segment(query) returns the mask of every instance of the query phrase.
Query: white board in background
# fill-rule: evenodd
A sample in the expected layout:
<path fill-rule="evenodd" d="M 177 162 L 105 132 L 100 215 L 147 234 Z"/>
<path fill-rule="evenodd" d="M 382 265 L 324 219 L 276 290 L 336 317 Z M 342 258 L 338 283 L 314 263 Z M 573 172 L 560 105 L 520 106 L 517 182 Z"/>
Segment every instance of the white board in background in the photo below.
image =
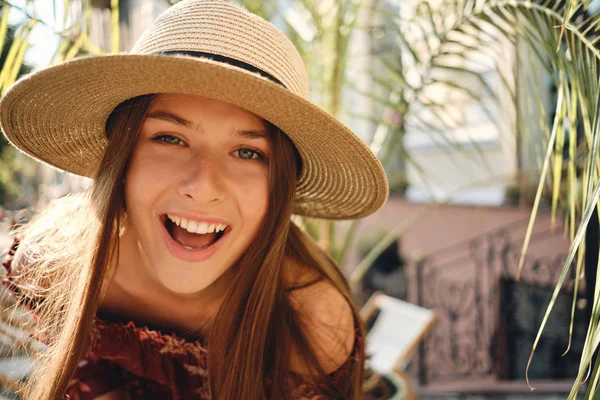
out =
<path fill-rule="evenodd" d="M 397 370 L 403 370 L 406 364 L 420 343 L 431 328 L 436 318 L 435 312 L 431 310 L 376 292 L 363 309 L 363 316 L 367 322 L 379 310 L 379 314 L 367 336 L 366 350 L 369 367 L 379 373 L 387 373 Z"/>

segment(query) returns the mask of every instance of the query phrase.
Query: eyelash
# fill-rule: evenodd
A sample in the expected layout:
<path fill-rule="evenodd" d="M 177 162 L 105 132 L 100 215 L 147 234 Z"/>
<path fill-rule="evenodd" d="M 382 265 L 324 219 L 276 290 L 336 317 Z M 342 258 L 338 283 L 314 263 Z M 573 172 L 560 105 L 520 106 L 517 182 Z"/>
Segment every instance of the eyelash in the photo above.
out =
<path fill-rule="evenodd" d="M 162 141 L 167 144 L 179 145 L 167 142 L 161 139 L 167 138 L 171 138 L 179 140 L 179 142 L 182 142 L 182 140 L 176 137 L 177 136 L 162 134 L 158 134 L 150 138 L 154 141 Z"/>
<path fill-rule="evenodd" d="M 260 151 L 256 149 L 249 147 L 241 147 L 234 151 L 238 152 L 241 150 L 248 150 L 253 153 L 256 154 L 257 158 L 252 157 L 251 159 L 241 157 L 237 157 L 244 160 L 266 160 L 265 155 Z M 166 138 L 170 138 L 177 139 L 179 143 L 183 143 L 183 141 L 177 137 L 172 135 L 164 134 L 159 134 L 152 137 L 151 140 L 156 141 L 161 141 L 167 144 L 178 146 L 180 144 L 174 144 L 166 141 L 162 139 Z"/>

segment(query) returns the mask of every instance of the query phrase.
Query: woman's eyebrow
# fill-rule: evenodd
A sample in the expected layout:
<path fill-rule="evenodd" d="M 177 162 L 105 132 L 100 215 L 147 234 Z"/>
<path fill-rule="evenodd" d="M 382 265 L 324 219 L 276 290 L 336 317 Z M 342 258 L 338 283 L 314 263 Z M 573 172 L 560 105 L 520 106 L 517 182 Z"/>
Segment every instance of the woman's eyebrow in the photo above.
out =
<path fill-rule="evenodd" d="M 158 119 L 184 126 L 188 128 L 194 128 L 193 124 L 189 121 L 181 117 L 176 115 L 169 112 L 156 110 L 149 113 L 146 118 Z"/>
<path fill-rule="evenodd" d="M 265 131 L 258 129 L 260 130 L 235 130 L 232 132 L 232 136 L 236 136 L 248 139 L 262 139 L 266 140 L 267 139 L 267 135 Z"/>
<path fill-rule="evenodd" d="M 191 122 L 181 117 L 169 112 L 165 111 L 156 110 L 149 113 L 146 118 L 158 119 L 177 124 L 185 127 L 191 129 L 201 132 L 204 131 L 200 125 L 196 126 Z M 249 139 L 267 139 L 267 135 L 266 131 L 259 129 L 244 129 L 240 130 L 233 130 L 230 135 L 244 138 Z"/>

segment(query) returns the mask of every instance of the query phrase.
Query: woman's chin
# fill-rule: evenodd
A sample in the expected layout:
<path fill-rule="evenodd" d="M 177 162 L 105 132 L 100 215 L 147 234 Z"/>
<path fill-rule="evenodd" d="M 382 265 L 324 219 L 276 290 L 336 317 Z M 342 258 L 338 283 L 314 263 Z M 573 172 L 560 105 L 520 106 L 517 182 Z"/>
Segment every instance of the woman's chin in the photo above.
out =
<path fill-rule="evenodd" d="M 160 281 L 161 285 L 166 289 L 173 294 L 181 296 L 191 296 L 203 292 L 210 284 L 197 283 L 185 282 L 166 282 Z"/>
<path fill-rule="evenodd" d="M 198 269 L 190 270 L 175 268 L 171 267 L 162 271 L 157 269 L 155 272 L 155 278 L 161 286 L 171 293 L 175 295 L 190 297 L 196 297 L 204 293 L 213 297 L 218 297 L 221 291 L 220 289 L 225 289 L 225 274 L 219 273 L 207 273 L 207 270 L 199 271 Z"/>

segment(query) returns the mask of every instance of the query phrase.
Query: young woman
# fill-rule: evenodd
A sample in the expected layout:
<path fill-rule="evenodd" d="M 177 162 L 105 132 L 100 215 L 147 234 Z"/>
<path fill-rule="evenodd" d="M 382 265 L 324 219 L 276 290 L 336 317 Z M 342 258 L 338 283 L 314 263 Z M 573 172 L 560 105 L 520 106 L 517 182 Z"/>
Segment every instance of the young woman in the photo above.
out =
<path fill-rule="evenodd" d="M 359 218 L 376 211 L 387 199 L 387 182 L 381 165 L 364 144 L 338 121 L 308 102 L 307 76 L 299 55 L 287 38 L 268 22 L 220 0 L 185 0 L 165 11 L 143 35 L 130 54 L 81 59 L 49 68 L 18 81 L 0 101 L 0 123 L 7 138 L 23 152 L 58 169 L 94 178 L 88 191 L 58 200 L 18 231 L 6 262 L 8 287 L 35 312 L 37 324 L 32 336 L 47 344 L 36 356 L 36 368 L 22 396 L 27 399 L 349 399 L 360 399 L 364 358 L 364 341 L 361 323 L 344 278 L 330 258 L 291 221 L 292 214 L 332 219 Z"/>

